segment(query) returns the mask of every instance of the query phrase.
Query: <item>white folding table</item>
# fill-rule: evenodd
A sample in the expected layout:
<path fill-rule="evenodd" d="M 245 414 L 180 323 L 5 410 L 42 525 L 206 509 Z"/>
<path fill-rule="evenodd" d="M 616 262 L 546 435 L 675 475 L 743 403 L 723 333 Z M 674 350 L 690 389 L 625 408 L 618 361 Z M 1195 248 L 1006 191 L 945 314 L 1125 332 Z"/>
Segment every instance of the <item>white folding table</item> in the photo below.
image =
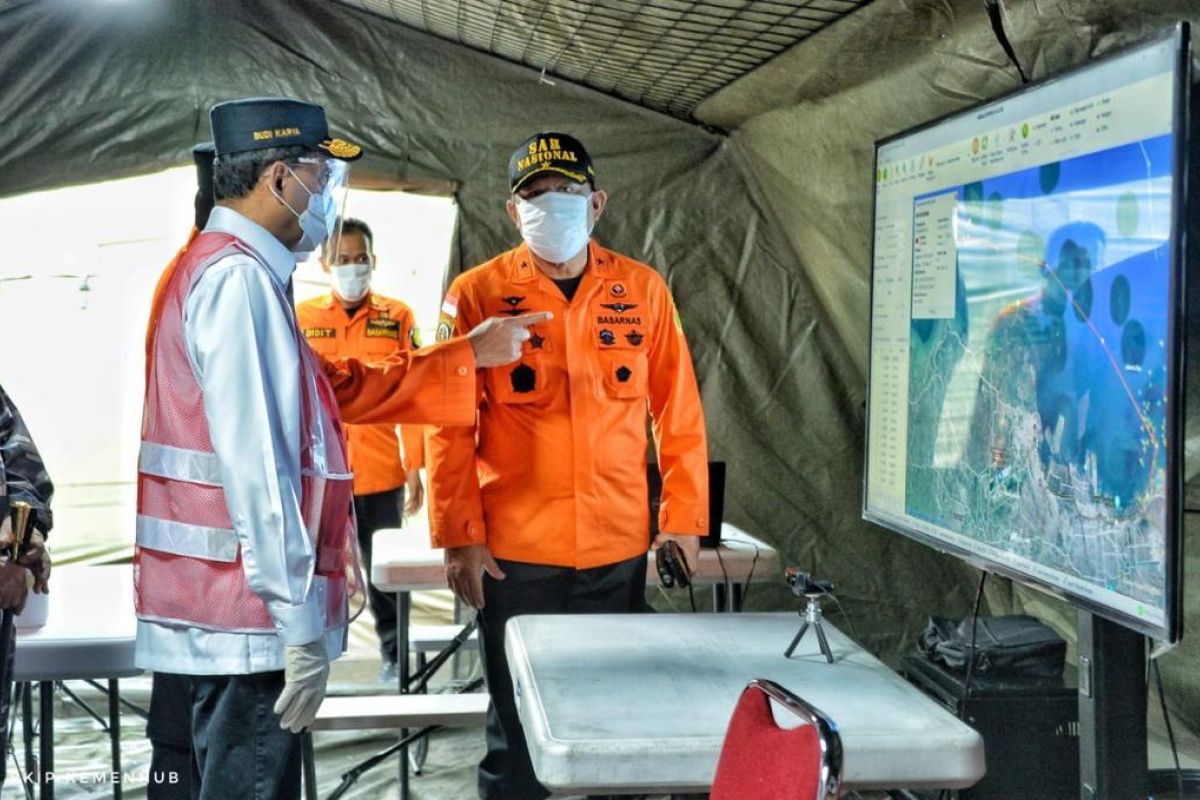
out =
<path fill-rule="evenodd" d="M 381 591 L 397 594 L 398 691 L 406 692 L 410 677 L 408 654 L 410 650 L 409 623 L 411 612 L 411 592 L 447 588 L 443 550 L 431 547 L 427 528 L 419 524 L 399 529 L 380 529 L 373 536 L 373 557 L 370 581 Z M 701 548 L 697 573 L 693 577 L 693 584 L 713 587 L 714 607 L 734 611 L 739 608 L 743 587 L 751 583 L 782 580 L 782 569 L 779 554 L 775 549 L 726 522 L 722 527 L 722 545 L 718 548 Z M 408 785 L 407 753 L 402 753 L 399 777 L 401 798 L 407 797 Z M 647 582 L 652 583 L 658 580 L 653 554 L 647 554 Z"/>
<path fill-rule="evenodd" d="M 506 650 L 523 727 L 538 780 L 556 794 L 648 794 L 709 790 L 728 722 L 741 691 L 752 678 L 774 680 L 834 718 L 844 747 L 843 786 L 860 789 L 911 788 L 966 788 L 984 775 L 983 741 L 978 734 L 826 622 L 824 627 L 836 661 L 829 665 L 819 651 L 815 636 L 806 636 L 790 660 L 783 654 L 802 621 L 796 613 L 740 614 L 559 615 L 522 616 L 507 623 Z"/>
<path fill-rule="evenodd" d="M 373 561 L 370 580 L 381 591 L 402 593 L 414 591 L 447 588 L 443 550 L 430 547 L 427 529 L 416 526 L 402 529 L 380 529 L 373 537 Z M 693 581 L 698 586 L 723 587 L 726 581 L 732 589 L 752 583 L 782 580 L 782 568 L 778 552 L 772 547 L 730 524 L 722 525 L 722 545 L 718 548 L 701 548 L 699 562 Z M 647 579 L 649 583 L 658 581 L 653 554 L 647 554 Z M 736 610 L 738 591 L 731 591 L 732 597 L 727 610 Z"/>
<path fill-rule="evenodd" d="M 55 682 L 68 680 L 107 681 L 109 726 L 114 774 L 121 773 L 118 679 L 139 675 L 142 671 L 134 665 L 136 633 L 133 598 L 132 565 L 55 567 L 50 579 L 49 606 L 46 625 L 37 629 L 17 631 L 14 665 L 14 682 L 26 684 L 22 693 L 25 727 L 26 773 L 37 773 L 42 798 L 53 798 L 54 784 L 43 776 L 53 772 L 53 689 Z M 32 697 L 28 687 L 38 682 L 40 701 L 40 764 L 35 768 L 32 755 Z M 113 781 L 113 796 L 121 797 L 121 782 Z"/>

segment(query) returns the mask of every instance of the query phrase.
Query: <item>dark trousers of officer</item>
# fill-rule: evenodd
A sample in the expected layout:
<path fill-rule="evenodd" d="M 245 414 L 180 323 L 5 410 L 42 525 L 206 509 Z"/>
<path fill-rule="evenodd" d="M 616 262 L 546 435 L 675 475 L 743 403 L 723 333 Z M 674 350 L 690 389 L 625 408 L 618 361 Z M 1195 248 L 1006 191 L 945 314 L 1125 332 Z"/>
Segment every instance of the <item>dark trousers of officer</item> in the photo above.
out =
<path fill-rule="evenodd" d="M 191 800 L 191 676 L 156 672 L 153 676 L 149 712 L 146 733 L 152 747 L 150 778 L 147 788 L 147 800 Z"/>
<path fill-rule="evenodd" d="M 152 746 L 151 777 L 159 780 L 151 780 L 147 788 L 148 800 L 187 800 L 192 797 L 192 676 L 156 672 L 153 677 L 151 699 L 146 732 Z M 401 527 L 404 486 L 385 492 L 355 496 L 354 501 L 358 527 L 358 537 L 368 588 L 368 601 L 372 612 L 384 659 L 395 661 L 397 652 L 396 603 L 394 595 L 380 592 L 369 581 L 372 557 L 372 536 L 377 529 Z"/>
<path fill-rule="evenodd" d="M 272 710 L 284 687 L 283 671 L 239 675 L 205 676 L 154 673 L 147 735 L 153 746 L 147 796 L 151 800 L 288 800 L 301 796 L 301 769 L 299 736 L 279 728 L 279 716 Z"/>
<path fill-rule="evenodd" d="M 191 677 L 192 723 L 192 799 L 201 800 L 298 800 L 301 792 L 301 759 L 300 736 L 279 728 L 280 717 L 273 709 L 285 686 L 284 671 L 247 674 Z"/>
<path fill-rule="evenodd" d="M 376 588 L 370 579 L 372 562 L 372 536 L 378 529 L 402 527 L 405 486 L 378 493 L 353 496 L 357 522 L 357 534 L 367 588 L 368 603 L 374 619 L 375 629 L 381 644 L 381 656 L 384 661 L 396 662 L 397 656 L 397 605 L 395 595 L 383 592 Z"/>
<path fill-rule="evenodd" d="M 10 713 L 12 713 L 13 692 L 13 671 L 15 660 L 15 630 L 13 618 L 15 611 L 7 610 L 0 616 L 0 620 L 5 615 L 10 617 L 6 638 L 0 642 L 0 743 L 4 744 L 0 756 L 4 757 L 11 743 L 8 738 Z M 5 766 L 0 765 L 0 788 L 2 788 L 7 770 Z M 0 631 L 4 624 L 0 621 Z"/>
<path fill-rule="evenodd" d="M 515 703 L 512 680 L 505 654 L 504 635 L 505 625 L 510 618 L 523 614 L 606 613 L 629 613 L 645 611 L 646 556 L 640 555 L 632 559 L 601 567 L 583 570 L 507 561 L 497 561 L 506 576 L 505 580 L 496 580 L 485 574 L 483 580 L 485 607 L 478 613 L 480 646 L 486 682 L 491 697 L 486 726 L 487 752 L 478 769 L 479 796 L 483 800 L 537 800 L 550 794 L 536 779 Z"/>

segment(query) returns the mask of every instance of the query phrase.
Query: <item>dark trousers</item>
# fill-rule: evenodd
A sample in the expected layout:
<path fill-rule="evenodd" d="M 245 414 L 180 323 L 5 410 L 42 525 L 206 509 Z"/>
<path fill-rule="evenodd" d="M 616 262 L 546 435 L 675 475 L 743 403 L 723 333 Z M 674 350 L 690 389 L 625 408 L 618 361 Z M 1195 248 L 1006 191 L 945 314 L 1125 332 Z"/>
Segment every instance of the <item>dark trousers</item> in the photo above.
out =
<path fill-rule="evenodd" d="M 15 610 L 5 610 L 0 616 L 0 632 L 4 637 L 0 644 L 0 742 L 3 746 L 0 756 L 7 760 L 9 721 L 14 693 L 13 688 L 13 671 L 15 660 Z M 0 787 L 3 786 L 7 769 L 5 764 L 0 766 Z M 7 625 L 2 621 L 7 616 Z"/>
<path fill-rule="evenodd" d="M 378 493 L 354 496 L 354 504 L 357 521 L 357 534 L 367 588 L 368 604 L 374 618 L 375 629 L 381 644 L 381 655 L 384 661 L 397 661 L 397 607 L 395 595 L 378 590 L 370 581 L 372 558 L 372 536 L 379 528 L 401 528 L 405 489 L 402 485 L 396 489 Z"/>
<path fill-rule="evenodd" d="M 192 797 L 196 800 L 289 800 L 300 797 L 301 783 L 300 736 L 281 729 L 279 725 L 280 717 L 272 710 L 284 687 L 284 673 L 280 671 L 228 676 L 192 676 Z"/>
<path fill-rule="evenodd" d="M 506 561 L 497 561 L 507 578 L 498 581 L 484 574 L 484 607 L 478 614 L 478 630 L 486 683 L 491 697 L 486 726 L 487 753 L 478 769 L 479 796 L 484 800 L 536 800 L 548 796 L 548 791 L 536 780 L 515 703 L 512 680 L 505 655 L 504 630 L 508 619 L 522 614 L 607 613 L 642 612 L 645 608 L 646 559 L 644 555 L 603 567 L 583 570 Z"/>
<path fill-rule="evenodd" d="M 147 800 L 189 800 L 191 796 L 191 676 L 165 673 L 154 673 L 146 733 L 152 748 L 150 771 L 152 775 L 147 787 Z"/>

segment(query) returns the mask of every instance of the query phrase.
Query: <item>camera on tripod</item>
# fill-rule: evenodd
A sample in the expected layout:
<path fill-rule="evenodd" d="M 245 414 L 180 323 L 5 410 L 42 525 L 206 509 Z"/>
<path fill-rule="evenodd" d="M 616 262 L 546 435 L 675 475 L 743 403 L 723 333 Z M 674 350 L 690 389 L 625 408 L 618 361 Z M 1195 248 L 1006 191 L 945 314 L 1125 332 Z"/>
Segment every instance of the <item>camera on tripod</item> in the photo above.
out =
<path fill-rule="evenodd" d="M 825 635 L 822 624 L 823 615 L 819 602 L 822 597 L 833 596 L 834 586 L 831 581 L 813 578 L 809 573 L 801 571 L 797 568 L 789 566 L 785 570 L 785 578 L 794 595 L 806 598 L 806 607 L 799 611 L 803 624 L 785 652 L 785 657 L 789 659 L 810 627 L 815 631 L 820 651 L 829 664 L 834 662 L 833 654 Z"/>
<path fill-rule="evenodd" d="M 785 571 L 785 578 L 794 595 L 808 597 L 812 596 L 833 595 L 834 585 L 831 581 L 813 579 L 809 573 L 803 572 L 797 568 L 789 566 Z"/>

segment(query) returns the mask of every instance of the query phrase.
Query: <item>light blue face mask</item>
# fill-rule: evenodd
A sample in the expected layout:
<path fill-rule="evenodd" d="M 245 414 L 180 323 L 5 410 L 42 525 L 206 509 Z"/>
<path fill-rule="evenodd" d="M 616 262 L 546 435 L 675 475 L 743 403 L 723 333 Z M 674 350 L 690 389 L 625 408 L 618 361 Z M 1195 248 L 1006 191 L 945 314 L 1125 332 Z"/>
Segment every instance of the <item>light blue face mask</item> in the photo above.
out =
<path fill-rule="evenodd" d="M 574 257 L 587 246 L 592 227 L 589 211 L 591 195 L 560 192 L 546 192 L 528 200 L 517 197 L 516 204 L 523 238 L 536 255 L 552 264 L 562 264 Z"/>
<path fill-rule="evenodd" d="M 283 165 L 309 196 L 307 205 L 302 212 L 298 212 L 279 194 L 275 195 L 298 219 L 302 232 L 302 237 L 290 250 L 301 259 L 306 257 L 324 243 L 331 235 L 339 217 L 335 198 L 340 190 L 344 197 L 348 169 L 344 162 L 331 160 L 327 162 L 328 176 L 322 189 L 314 193 L 287 164 Z"/>

